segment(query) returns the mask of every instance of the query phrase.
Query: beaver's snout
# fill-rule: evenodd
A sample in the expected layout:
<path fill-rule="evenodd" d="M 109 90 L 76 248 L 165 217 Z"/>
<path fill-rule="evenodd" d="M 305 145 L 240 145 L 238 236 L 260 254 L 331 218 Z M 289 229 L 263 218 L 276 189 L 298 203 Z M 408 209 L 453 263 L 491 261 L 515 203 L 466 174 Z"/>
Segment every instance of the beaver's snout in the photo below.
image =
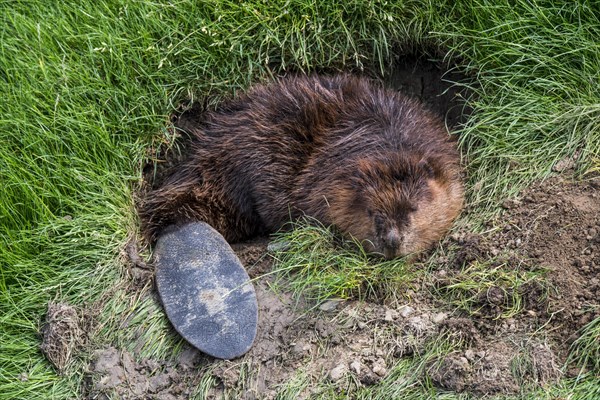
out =
<path fill-rule="evenodd" d="M 394 227 L 389 230 L 381 239 L 381 247 L 382 253 L 386 259 L 391 259 L 397 257 L 399 253 L 400 246 L 402 242 L 402 236 L 399 231 L 398 228 Z"/>

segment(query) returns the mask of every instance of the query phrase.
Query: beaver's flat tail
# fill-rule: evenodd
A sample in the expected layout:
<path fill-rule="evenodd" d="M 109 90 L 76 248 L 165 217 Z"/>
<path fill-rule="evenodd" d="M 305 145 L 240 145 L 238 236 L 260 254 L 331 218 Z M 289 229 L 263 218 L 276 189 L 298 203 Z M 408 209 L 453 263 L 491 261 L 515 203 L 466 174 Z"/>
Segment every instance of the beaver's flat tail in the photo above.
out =
<path fill-rule="evenodd" d="M 252 345 L 257 334 L 258 310 L 256 294 L 249 277 L 237 256 L 221 235 L 206 223 L 196 222 L 165 231 L 158 240 L 154 254 L 154 263 L 156 267 L 156 284 L 165 310 L 169 319 L 178 333 L 197 349 L 216 358 L 231 359 L 239 357 L 248 351 Z"/>

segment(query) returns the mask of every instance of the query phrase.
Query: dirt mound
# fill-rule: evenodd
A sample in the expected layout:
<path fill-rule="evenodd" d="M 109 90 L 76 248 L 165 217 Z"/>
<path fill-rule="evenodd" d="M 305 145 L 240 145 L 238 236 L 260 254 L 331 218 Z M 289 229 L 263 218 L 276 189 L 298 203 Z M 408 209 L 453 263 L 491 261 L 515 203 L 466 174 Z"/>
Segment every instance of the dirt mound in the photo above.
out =
<path fill-rule="evenodd" d="M 548 312 L 558 326 L 563 326 L 564 330 L 555 332 L 557 337 L 565 337 L 573 339 L 578 329 L 600 315 L 598 308 L 600 299 L 600 189 L 600 179 L 596 178 L 582 183 L 574 183 L 561 178 L 557 178 L 535 186 L 523 194 L 520 198 L 506 204 L 508 218 L 506 231 L 500 234 L 500 240 L 508 246 L 515 248 L 515 253 L 534 260 L 539 264 L 551 270 L 549 277 L 558 293 L 551 295 Z"/>
<path fill-rule="evenodd" d="M 526 271 L 541 267 L 548 270 L 546 275 L 551 287 L 545 300 L 538 285 L 526 287 L 523 295 L 531 313 L 525 313 L 537 318 L 551 318 L 550 324 L 556 329 L 548 329 L 558 339 L 573 338 L 581 327 L 600 315 L 598 308 L 600 299 L 600 207 L 600 177 L 577 183 L 558 176 L 531 187 L 516 198 L 503 202 L 504 212 L 499 220 L 487 223 L 492 233 L 485 235 L 455 235 L 460 247 L 455 264 L 462 264 L 480 260 L 500 259 L 514 268 L 519 267 Z"/>
<path fill-rule="evenodd" d="M 468 337 L 475 337 L 462 353 L 448 355 L 432 373 L 432 379 L 442 387 L 457 391 L 467 390 L 477 393 L 514 393 L 522 383 L 546 384 L 559 378 L 571 345 L 584 325 L 600 316 L 600 289 L 598 277 L 600 270 L 600 178 L 577 183 L 561 177 L 556 177 L 532 186 L 516 198 L 503 202 L 504 211 L 499 219 L 488 223 L 488 233 L 478 235 L 462 232 L 454 235 L 447 241 L 456 243 L 457 251 L 452 260 L 440 260 L 439 280 L 434 284 L 444 287 L 448 287 L 465 278 L 464 272 L 474 265 L 483 265 L 487 269 L 499 268 L 503 271 L 523 277 L 532 272 L 545 270 L 540 279 L 523 280 L 520 286 L 491 286 L 480 296 L 474 299 L 475 309 L 463 310 L 463 315 L 468 318 L 476 328 L 476 332 L 469 332 Z M 521 305 L 511 317 L 502 314 L 512 307 L 516 297 Z"/>
<path fill-rule="evenodd" d="M 190 398 L 199 380 L 198 375 L 190 372 L 192 367 L 197 367 L 200 353 L 193 349 L 188 348 L 182 352 L 175 363 L 165 362 L 160 362 L 150 359 L 135 360 L 131 352 L 118 350 L 111 347 L 94 352 L 94 360 L 90 366 L 89 384 L 87 398 L 94 399 L 116 398 L 123 399 L 173 399 Z"/>

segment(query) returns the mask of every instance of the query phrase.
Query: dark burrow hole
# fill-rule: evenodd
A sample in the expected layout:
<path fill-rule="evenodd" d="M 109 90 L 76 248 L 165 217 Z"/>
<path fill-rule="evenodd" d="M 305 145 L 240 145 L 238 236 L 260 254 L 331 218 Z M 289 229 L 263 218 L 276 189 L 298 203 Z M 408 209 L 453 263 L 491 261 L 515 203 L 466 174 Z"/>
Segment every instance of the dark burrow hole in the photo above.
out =
<path fill-rule="evenodd" d="M 449 130 L 454 131 L 466 122 L 472 110 L 467 106 L 465 101 L 469 96 L 469 91 L 464 87 L 455 83 L 464 83 L 469 80 L 467 76 L 455 70 L 452 65 L 429 60 L 425 56 L 413 55 L 406 55 L 398 58 L 386 80 L 386 84 L 404 93 L 417 98 L 444 119 Z"/>

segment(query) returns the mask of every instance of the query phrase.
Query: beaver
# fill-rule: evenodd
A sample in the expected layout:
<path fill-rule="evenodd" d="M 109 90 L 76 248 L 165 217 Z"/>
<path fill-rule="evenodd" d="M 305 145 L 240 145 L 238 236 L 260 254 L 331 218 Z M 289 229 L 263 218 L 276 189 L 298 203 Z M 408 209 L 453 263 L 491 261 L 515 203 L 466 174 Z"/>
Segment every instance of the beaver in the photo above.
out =
<path fill-rule="evenodd" d="M 179 125 L 189 136 L 189 156 L 171 171 L 161 185 L 148 193 L 139 210 L 143 230 L 150 241 L 154 241 L 166 227 L 192 221 L 203 221 L 215 228 L 230 243 L 278 230 L 289 221 L 305 215 L 360 241 L 367 251 L 391 258 L 418 252 L 429 248 L 444 235 L 461 210 L 464 197 L 459 154 L 442 121 L 419 102 L 367 78 L 350 74 L 324 75 L 288 75 L 270 83 L 256 85 L 243 94 L 225 101 L 213 110 L 206 110 L 198 120 L 181 119 Z"/>

